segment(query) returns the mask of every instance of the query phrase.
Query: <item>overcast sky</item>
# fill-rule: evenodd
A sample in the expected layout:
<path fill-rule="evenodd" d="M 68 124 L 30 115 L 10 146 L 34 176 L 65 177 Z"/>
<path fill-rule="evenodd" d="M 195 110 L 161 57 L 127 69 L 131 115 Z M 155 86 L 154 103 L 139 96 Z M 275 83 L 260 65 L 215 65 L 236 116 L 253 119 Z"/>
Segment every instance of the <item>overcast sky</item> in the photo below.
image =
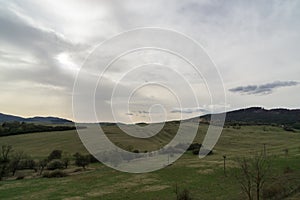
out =
<path fill-rule="evenodd" d="M 100 112 L 99 121 L 113 121 L 111 110 L 111 92 L 114 85 L 118 85 L 114 114 L 116 121 L 132 122 L 141 121 L 155 121 L 200 115 L 212 111 L 218 111 L 218 106 L 223 106 L 230 110 L 250 106 L 299 108 L 300 90 L 300 1 L 230 1 L 168 0 L 146 1 L 115 0 L 105 1 L 66 0 L 62 1 L 48 0 L 41 1 L 15 0 L 10 1 L 0 0 L 0 112 L 23 116 L 56 116 L 73 119 L 72 108 L 72 94 L 74 81 L 85 60 L 98 44 L 121 32 L 142 27 L 158 27 L 175 30 L 188 36 L 200 43 L 217 67 L 222 77 L 226 94 L 226 102 L 222 100 L 211 102 L 204 81 L 193 73 L 181 60 L 165 53 L 151 50 L 133 53 L 113 65 L 103 79 L 103 87 L 96 91 L 96 113 Z M 189 100 L 188 90 L 174 69 L 180 69 L 180 73 L 185 75 L 200 101 L 199 106 Z M 184 106 L 179 107 L 170 88 L 175 88 L 177 95 L 186 97 Z M 143 64 L 147 65 L 123 77 L 124 71 Z M 80 117 L 80 121 L 88 121 L 92 119 L 84 115 Z M 133 94 L 128 105 L 127 94 Z M 149 86 L 136 88 L 150 81 Z M 161 119 L 161 112 L 169 116 Z M 165 105 L 164 111 L 158 104 Z M 150 111 L 154 113 L 151 119 L 149 115 Z M 106 49 L 108 54 L 113 50 Z M 92 74 L 96 78 L 100 74 Z M 152 84 L 159 81 L 160 85 Z M 89 102 L 83 99 L 83 104 Z M 87 80 L 86 87 L 90 87 Z M 164 88 L 162 84 L 170 86 Z"/>

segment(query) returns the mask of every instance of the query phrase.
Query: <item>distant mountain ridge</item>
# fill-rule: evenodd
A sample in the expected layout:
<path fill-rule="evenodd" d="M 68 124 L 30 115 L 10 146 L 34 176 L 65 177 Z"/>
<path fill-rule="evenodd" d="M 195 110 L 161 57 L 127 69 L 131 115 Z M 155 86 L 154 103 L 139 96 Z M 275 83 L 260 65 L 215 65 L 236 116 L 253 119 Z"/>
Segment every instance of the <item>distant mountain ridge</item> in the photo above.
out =
<path fill-rule="evenodd" d="M 56 124 L 65 124 L 74 123 L 70 120 L 64 119 L 63 118 L 53 117 L 42 117 L 36 116 L 38 117 L 25 118 L 17 116 L 0 113 L 0 123 L 7 122 L 11 122 L 15 121 L 20 122 L 35 123 L 39 123 Z"/>
<path fill-rule="evenodd" d="M 262 107 L 251 107 L 249 108 L 240 109 L 232 111 L 228 111 L 226 114 L 226 118 L 225 123 L 228 124 L 250 124 L 248 125 L 255 124 L 262 124 L 269 125 L 273 124 L 282 125 L 296 125 L 300 127 L 300 109 L 288 109 L 282 108 L 270 109 L 266 109 Z M 75 123 L 70 120 L 65 119 L 56 117 L 39 117 L 25 118 L 17 116 L 0 113 L 0 123 L 7 122 L 17 121 L 18 122 L 37 123 L 60 124 L 64 124 Z M 212 114 L 205 115 L 190 119 L 185 120 L 194 120 L 198 121 L 200 117 L 200 122 L 209 122 Z M 117 123 L 110 123 L 100 122 L 101 125 L 113 125 Z M 177 120 L 178 122 L 181 120 Z"/>
<path fill-rule="evenodd" d="M 265 109 L 261 107 L 252 107 L 248 108 L 242 109 L 226 112 L 226 118 L 225 123 L 230 124 L 238 123 L 243 124 L 264 124 L 269 125 L 273 124 L 282 125 L 292 125 L 299 124 L 300 122 L 300 109 L 285 109 L 281 108 L 271 109 Z M 211 117 L 211 114 L 207 114 L 209 115 L 200 116 L 201 121 L 209 121 Z"/>

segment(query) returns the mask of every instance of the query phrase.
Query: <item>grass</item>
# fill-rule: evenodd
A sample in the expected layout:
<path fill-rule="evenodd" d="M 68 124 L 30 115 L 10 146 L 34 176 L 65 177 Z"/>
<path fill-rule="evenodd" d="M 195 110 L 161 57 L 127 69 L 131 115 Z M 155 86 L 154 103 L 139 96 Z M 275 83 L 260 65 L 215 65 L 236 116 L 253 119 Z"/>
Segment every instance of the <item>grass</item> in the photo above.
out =
<path fill-rule="evenodd" d="M 225 128 L 214 150 L 214 154 L 201 160 L 189 152 L 185 154 L 172 165 L 158 171 L 142 174 L 130 174 L 116 171 L 98 163 L 89 165 L 90 170 L 80 174 L 62 178 L 39 178 L 19 180 L 8 180 L 0 182 L 0 199 L 102 199 L 106 200 L 113 199 L 133 199 L 175 199 L 174 189 L 176 183 L 180 189 L 187 188 L 195 199 L 243 199 L 241 191 L 232 174 L 235 170 L 235 161 L 236 157 L 253 155 L 254 153 L 262 151 L 265 143 L 268 156 L 273 154 L 272 160 L 273 174 L 281 174 L 288 165 L 294 172 L 293 176 L 299 177 L 300 161 L 300 132 L 295 133 L 283 131 L 281 127 L 246 126 L 242 126 L 241 129 Z M 53 149 L 59 149 L 73 154 L 76 152 L 87 153 L 75 131 L 66 131 L 62 132 L 53 132 L 37 133 L 4 137 L 0 137 L 0 145 L 5 144 L 10 144 L 16 149 L 22 150 L 36 158 L 46 157 Z M 148 140 L 142 139 L 136 139 L 122 134 L 118 128 L 113 126 L 105 127 L 105 130 L 109 138 L 120 146 L 125 147 L 132 145 L 134 149 L 145 150 L 152 150 L 168 142 L 175 135 L 169 134 L 175 132 L 178 128 L 173 124 L 169 124 L 160 132 L 161 136 L 153 137 Z M 207 129 L 207 125 L 201 125 L 199 129 L 195 142 L 201 143 Z M 225 177 L 223 173 L 223 155 L 227 155 L 227 172 L 228 176 Z M 289 148 L 289 154 L 286 156 L 283 150 Z M 297 197 L 298 193 L 293 196 Z"/>

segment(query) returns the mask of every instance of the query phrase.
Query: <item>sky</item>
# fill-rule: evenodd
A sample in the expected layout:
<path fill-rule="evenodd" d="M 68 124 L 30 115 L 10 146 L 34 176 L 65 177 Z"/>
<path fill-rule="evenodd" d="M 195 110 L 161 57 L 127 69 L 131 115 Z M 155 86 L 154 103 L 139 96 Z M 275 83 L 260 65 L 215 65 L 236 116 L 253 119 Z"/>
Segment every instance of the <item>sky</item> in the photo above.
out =
<path fill-rule="evenodd" d="M 253 106 L 261 106 L 267 108 L 299 108 L 300 90 L 300 2 L 295 0 L 285 1 L 260 1 L 172 0 L 140 1 L 122 0 L 99 1 L 71 0 L 60 1 L 52 0 L 36 1 L 24 0 L 0 1 L 0 112 L 27 117 L 34 116 L 55 116 L 80 121 L 91 121 L 95 119 L 85 109 L 93 104 L 98 121 L 119 121 L 128 123 L 141 121 L 150 122 L 192 117 L 211 112 L 218 112 L 224 109 L 231 110 Z M 117 51 L 134 43 L 145 44 L 153 42 L 162 42 L 157 35 L 149 35 L 141 40 L 123 38 L 123 46 L 115 47 L 113 37 L 121 33 L 144 27 L 153 27 L 175 31 L 188 37 L 199 43 L 208 57 L 202 56 L 203 60 L 210 58 L 219 73 L 221 82 L 218 82 L 218 75 L 208 70 L 209 81 L 194 72 L 192 67 L 177 56 L 167 52 L 154 49 L 142 49 L 125 55 L 109 67 L 105 74 L 98 73 L 105 68 L 102 64 Z M 184 54 L 190 51 L 190 47 L 170 36 L 168 39 L 175 48 L 183 47 L 179 50 Z M 72 87 L 80 82 L 80 91 Z M 211 93 L 215 93 L 214 102 L 211 98 Z M 216 85 L 222 82 L 219 86 L 214 87 L 214 78 Z M 179 105 L 178 98 L 184 102 Z M 93 95 L 85 93 L 94 91 Z M 206 66 L 206 60 L 201 65 Z M 74 109 L 74 94 L 76 105 Z M 192 58 L 199 58 L 198 54 Z"/>

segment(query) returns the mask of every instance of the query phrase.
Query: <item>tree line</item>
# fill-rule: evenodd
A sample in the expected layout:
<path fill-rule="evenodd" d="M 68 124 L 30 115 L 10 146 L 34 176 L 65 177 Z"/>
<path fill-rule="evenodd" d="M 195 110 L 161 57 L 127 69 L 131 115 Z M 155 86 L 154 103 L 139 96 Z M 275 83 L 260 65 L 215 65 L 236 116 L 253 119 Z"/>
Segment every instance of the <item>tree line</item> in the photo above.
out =
<path fill-rule="evenodd" d="M 73 130 L 77 128 L 74 126 L 48 126 L 39 124 L 27 123 L 23 122 L 19 122 L 15 121 L 16 122 L 5 122 L 0 125 L 0 137 L 2 136 L 6 136 L 22 134 L 38 132 L 43 132 L 58 131 Z"/>
<path fill-rule="evenodd" d="M 99 161 L 89 154 L 88 155 L 84 155 L 78 152 L 73 155 L 67 153 L 60 150 L 53 150 L 47 157 L 40 159 L 33 159 L 22 151 L 17 151 L 13 149 L 11 145 L 2 145 L 0 149 L 0 179 L 11 177 L 15 176 L 17 171 L 28 170 L 32 170 L 37 176 L 48 177 L 60 177 L 68 175 L 60 170 L 67 169 L 70 165 L 74 165 L 80 167 L 81 167 L 84 171 L 89 164 L 95 162 Z M 21 179 L 25 177 L 22 175 L 17 177 L 17 179 Z"/>

